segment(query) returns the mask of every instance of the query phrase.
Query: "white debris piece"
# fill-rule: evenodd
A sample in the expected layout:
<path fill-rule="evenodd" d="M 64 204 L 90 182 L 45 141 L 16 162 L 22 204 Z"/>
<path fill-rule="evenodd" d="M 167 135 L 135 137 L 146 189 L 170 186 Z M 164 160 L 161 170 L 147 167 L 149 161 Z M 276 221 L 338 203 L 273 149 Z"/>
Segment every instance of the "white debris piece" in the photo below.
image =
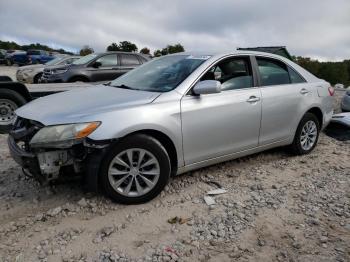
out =
<path fill-rule="evenodd" d="M 213 198 L 209 196 L 204 196 L 204 200 L 208 206 L 215 205 L 216 202 L 215 202 L 214 198 Z"/>
<path fill-rule="evenodd" d="M 227 192 L 228 191 L 222 188 L 220 188 L 218 189 L 211 190 L 207 192 L 207 195 L 216 195 L 223 194 Z"/>
<path fill-rule="evenodd" d="M 331 122 L 342 124 L 346 126 L 350 127 L 350 112 L 348 112 L 344 113 L 334 114 L 332 117 Z"/>

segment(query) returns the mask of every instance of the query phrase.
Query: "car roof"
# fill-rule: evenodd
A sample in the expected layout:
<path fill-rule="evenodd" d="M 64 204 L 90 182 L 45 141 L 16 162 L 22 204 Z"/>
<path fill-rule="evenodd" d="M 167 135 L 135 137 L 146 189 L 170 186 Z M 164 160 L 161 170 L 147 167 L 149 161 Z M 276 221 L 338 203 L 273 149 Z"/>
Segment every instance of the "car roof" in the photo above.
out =
<path fill-rule="evenodd" d="M 267 52 L 263 52 L 247 50 L 232 50 L 234 51 L 215 52 L 211 51 L 205 52 L 207 51 L 189 51 L 171 54 L 168 55 L 184 55 L 203 56 L 216 56 L 220 57 L 232 55 L 241 55 L 239 54 L 246 55 L 257 55 L 264 56 L 273 57 L 285 60 L 286 58 L 282 56 L 274 54 Z"/>
<path fill-rule="evenodd" d="M 106 52 L 97 52 L 93 53 L 97 55 L 98 56 L 99 56 L 107 54 L 123 54 L 134 55 L 138 55 L 143 57 L 149 60 L 150 58 L 147 56 L 141 53 L 132 52 L 118 51 L 108 51 Z"/>

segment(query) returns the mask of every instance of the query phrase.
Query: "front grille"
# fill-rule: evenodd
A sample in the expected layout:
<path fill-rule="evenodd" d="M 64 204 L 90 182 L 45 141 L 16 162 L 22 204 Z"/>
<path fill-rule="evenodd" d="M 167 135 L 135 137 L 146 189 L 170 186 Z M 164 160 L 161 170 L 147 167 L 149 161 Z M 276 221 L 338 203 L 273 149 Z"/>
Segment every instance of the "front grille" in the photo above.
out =
<path fill-rule="evenodd" d="M 41 77 L 45 78 L 49 78 L 51 75 L 51 71 L 47 69 L 45 69 L 43 73 L 43 76 Z"/>

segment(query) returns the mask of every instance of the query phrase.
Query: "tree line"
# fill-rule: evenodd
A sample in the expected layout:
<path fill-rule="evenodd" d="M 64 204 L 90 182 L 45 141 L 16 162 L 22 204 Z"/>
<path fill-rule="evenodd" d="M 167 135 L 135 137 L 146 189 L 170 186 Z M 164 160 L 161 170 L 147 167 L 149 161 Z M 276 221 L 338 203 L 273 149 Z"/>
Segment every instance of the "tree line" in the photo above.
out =
<path fill-rule="evenodd" d="M 350 60 L 344 60 L 340 62 L 321 62 L 317 60 L 311 59 L 312 58 L 297 56 L 299 57 L 293 57 L 294 61 L 301 66 L 319 78 L 323 79 L 329 82 L 333 85 L 338 83 L 343 84 L 346 86 L 350 86 Z"/>
<path fill-rule="evenodd" d="M 317 60 L 306 57 L 294 56 L 293 60 L 298 64 L 316 76 L 329 82 L 333 85 L 340 83 L 350 87 L 350 59 L 344 60 L 340 62 L 321 62 Z M 107 46 L 106 51 L 140 52 L 146 55 L 157 57 L 164 55 L 185 51 L 184 46 L 179 43 L 175 44 L 168 44 L 163 48 L 154 50 L 152 54 L 150 48 L 144 47 L 139 50 L 136 44 L 129 41 L 121 41 L 118 43 L 114 42 Z M 0 49 L 9 49 L 22 50 L 26 51 L 30 49 L 37 49 L 67 54 L 74 54 L 63 49 L 54 49 L 39 43 L 24 45 L 20 45 L 12 41 L 0 41 Z M 87 45 L 86 45 L 80 50 L 79 54 L 83 56 L 94 52 L 93 48 Z"/>
<path fill-rule="evenodd" d="M 133 43 L 128 41 L 121 41 L 118 43 L 114 42 L 107 46 L 106 51 L 113 51 L 134 52 L 138 52 L 143 53 L 143 54 L 152 56 L 150 48 L 146 47 L 144 47 L 139 50 L 137 46 Z M 160 56 L 174 53 L 183 52 L 185 51 L 184 47 L 179 43 L 173 45 L 169 44 L 165 47 L 161 49 L 158 49 L 153 52 L 153 56 L 156 57 Z M 86 55 L 94 52 L 93 48 L 90 47 L 86 45 L 79 51 L 80 55 Z"/>
<path fill-rule="evenodd" d="M 50 52 L 56 52 L 64 54 L 68 54 L 73 55 L 73 53 L 65 50 L 61 48 L 60 49 L 56 49 L 49 47 L 49 46 L 38 43 L 34 43 L 26 45 L 20 45 L 15 42 L 11 41 L 1 41 L 0 39 L 0 49 L 11 50 L 22 50 L 27 51 L 33 49 L 40 50 L 44 50 Z"/>

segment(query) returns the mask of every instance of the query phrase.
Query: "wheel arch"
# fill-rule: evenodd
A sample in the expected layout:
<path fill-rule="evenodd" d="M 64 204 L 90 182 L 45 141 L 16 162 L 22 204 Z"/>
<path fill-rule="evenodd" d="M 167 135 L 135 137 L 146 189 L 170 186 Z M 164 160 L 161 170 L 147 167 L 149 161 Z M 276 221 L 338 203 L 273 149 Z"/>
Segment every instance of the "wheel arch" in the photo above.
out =
<path fill-rule="evenodd" d="M 24 84 L 16 82 L 0 82 L 0 89 L 6 89 L 14 91 L 21 95 L 24 99 L 28 102 L 32 100 L 32 98 L 28 90 Z"/>
<path fill-rule="evenodd" d="M 172 176 L 176 175 L 178 167 L 178 157 L 176 148 L 174 143 L 170 137 L 163 132 L 153 129 L 145 129 L 136 131 L 133 132 L 128 134 L 122 138 L 120 139 L 137 134 L 142 134 L 150 136 L 154 138 L 160 142 L 164 147 L 169 155 L 171 164 L 171 176 Z"/>
<path fill-rule="evenodd" d="M 39 72 L 35 74 L 33 78 L 33 83 L 38 83 L 35 81 L 38 81 L 43 74 L 43 72 Z"/>
<path fill-rule="evenodd" d="M 315 107 L 310 108 L 304 115 L 307 113 L 311 113 L 315 115 L 316 116 L 318 120 L 320 125 L 320 129 L 322 128 L 323 124 L 323 114 L 322 110 L 318 107 L 315 106 Z"/>

